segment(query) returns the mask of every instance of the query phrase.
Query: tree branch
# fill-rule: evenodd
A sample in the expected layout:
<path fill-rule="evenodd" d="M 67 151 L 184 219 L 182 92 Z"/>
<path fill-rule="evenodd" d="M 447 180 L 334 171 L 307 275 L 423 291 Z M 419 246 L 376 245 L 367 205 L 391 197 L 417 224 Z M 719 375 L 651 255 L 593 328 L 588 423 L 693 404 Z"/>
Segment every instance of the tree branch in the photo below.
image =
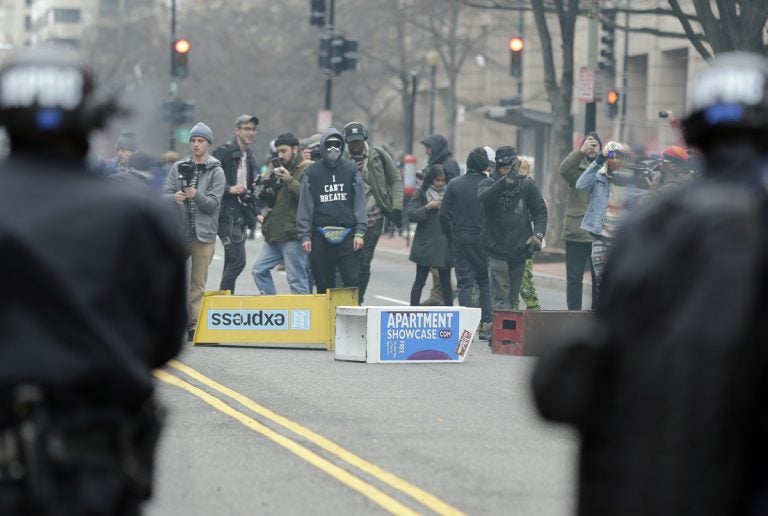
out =
<path fill-rule="evenodd" d="M 697 36 L 692 27 L 689 20 L 681 8 L 678 0 L 668 0 L 669 3 L 672 10 L 675 14 L 680 22 L 686 34 L 694 47 L 704 59 L 711 59 L 711 54 L 704 46 L 701 40 Z"/>

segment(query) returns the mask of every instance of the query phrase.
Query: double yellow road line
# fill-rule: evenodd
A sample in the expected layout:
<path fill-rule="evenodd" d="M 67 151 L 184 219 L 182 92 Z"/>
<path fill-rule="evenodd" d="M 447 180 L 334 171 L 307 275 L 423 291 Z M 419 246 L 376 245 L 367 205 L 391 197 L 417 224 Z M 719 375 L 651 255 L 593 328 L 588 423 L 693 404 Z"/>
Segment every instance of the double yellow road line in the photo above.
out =
<path fill-rule="evenodd" d="M 454 516 L 463 515 L 461 511 L 426 491 L 373 464 L 309 429 L 278 414 L 260 405 L 251 399 L 209 378 L 192 368 L 176 360 L 171 360 L 168 365 L 172 368 L 235 401 L 252 412 L 286 429 L 357 469 L 407 496 L 437 514 Z M 296 455 L 345 485 L 366 497 L 392 514 L 403 515 L 421 514 L 388 494 L 293 440 L 271 429 L 243 412 L 237 410 L 219 398 L 167 371 L 158 370 L 154 373 L 159 380 L 187 391 L 215 408 Z"/>

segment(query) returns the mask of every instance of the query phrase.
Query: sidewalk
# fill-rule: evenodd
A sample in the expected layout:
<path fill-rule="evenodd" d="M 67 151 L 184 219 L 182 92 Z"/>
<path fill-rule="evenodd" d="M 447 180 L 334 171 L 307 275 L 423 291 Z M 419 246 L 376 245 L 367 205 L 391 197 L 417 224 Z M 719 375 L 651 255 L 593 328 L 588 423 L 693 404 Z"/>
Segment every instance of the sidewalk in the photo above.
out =
<path fill-rule="evenodd" d="M 549 261 L 545 263 L 537 263 L 534 258 L 534 272 L 535 284 L 543 287 L 560 289 L 565 290 L 566 286 L 566 273 L 564 261 Z M 397 235 L 391 237 L 386 234 L 382 234 L 377 245 L 377 252 L 382 251 L 408 256 L 409 249 L 405 238 Z M 587 270 L 584 277 L 584 288 L 591 288 L 591 275 Z"/>

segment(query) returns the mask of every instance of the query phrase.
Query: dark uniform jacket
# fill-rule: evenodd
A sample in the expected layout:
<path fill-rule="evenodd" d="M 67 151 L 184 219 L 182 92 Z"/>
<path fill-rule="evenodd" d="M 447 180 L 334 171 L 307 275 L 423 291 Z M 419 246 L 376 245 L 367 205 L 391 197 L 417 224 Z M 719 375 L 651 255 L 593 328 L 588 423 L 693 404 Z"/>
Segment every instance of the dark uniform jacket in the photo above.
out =
<path fill-rule="evenodd" d="M 54 403 L 65 400 L 86 406 L 100 405 L 137 408 L 153 393 L 153 371 L 179 352 L 186 321 L 184 250 L 177 211 L 164 204 L 158 194 L 140 186 L 114 183 L 87 171 L 84 161 L 23 156 L 12 157 L 0 165 L 0 252 L 5 273 L 0 308 L 0 391 L 4 395 L 21 381 L 43 384 Z"/>
<path fill-rule="evenodd" d="M 414 193 L 408 208 L 408 219 L 412 222 L 416 222 L 417 226 L 409 254 L 409 259 L 416 264 L 437 268 L 448 268 L 453 266 L 453 255 L 447 239 L 440 226 L 439 209 L 426 210 L 425 206 L 427 202 L 426 195 L 420 185 Z"/>
<path fill-rule="evenodd" d="M 495 172 L 488 178 L 483 180 L 478 187 L 478 197 L 481 203 L 483 220 L 481 238 L 484 249 L 487 254 L 496 258 L 517 261 L 523 261 L 531 257 L 525 242 L 534 234 L 545 235 L 547 224 L 547 210 L 545 202 L 533 179 L 526 177 L 520 179 L 519 188 L 513 193 L 513 188 L 499 173 Z"/>
<path fill-rule="evenodd" d="M 540 359 L 533 377 L 537 406 L 544 417 L 574 425 L 581 435 L 579 514 L 686 515 L 765 514 L 745 510 L 756 489 L 755 472 L 765 473 L 766 396 L 765 357 L 768 318 L 766 298 L 765 199 L 761 211 L 753 191 L 710 180 L 660 197 L 638 210 L 618 232 L 605 275 L 594 324 L 565 330 L 554 347 Z"/>

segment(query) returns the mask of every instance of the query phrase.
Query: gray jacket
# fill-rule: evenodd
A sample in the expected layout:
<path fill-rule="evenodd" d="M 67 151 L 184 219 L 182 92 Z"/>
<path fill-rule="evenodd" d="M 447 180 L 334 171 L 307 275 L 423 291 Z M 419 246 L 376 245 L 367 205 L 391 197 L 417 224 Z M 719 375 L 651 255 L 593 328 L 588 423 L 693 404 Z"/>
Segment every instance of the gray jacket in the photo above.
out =
<path fill-rule="evenodd" d="M 209 157 L 205 164 L 206 170 L 199 175 L 196 194 L 192 202 L 196 204 L 195 217 L 195 229 L 198 241 L 205 243 L 215 243 L 218 229 L 218 223 L 220 207 L 226 184 L 226 179 L 220 161 L 213 157 Z M 183 161 L 188 161 L 192 158 L 188 157 L 183 160 L 177 162 L 170 168 L 165 184 L 164 193 L 168 195 L 173 199 L 173 195 L 182 190 L 182 180 L 178 171 L 178 165 Z M 182 222 L 184 219 L 184 207 L 182 203 L 179 207 L 182 213 Z"/>

